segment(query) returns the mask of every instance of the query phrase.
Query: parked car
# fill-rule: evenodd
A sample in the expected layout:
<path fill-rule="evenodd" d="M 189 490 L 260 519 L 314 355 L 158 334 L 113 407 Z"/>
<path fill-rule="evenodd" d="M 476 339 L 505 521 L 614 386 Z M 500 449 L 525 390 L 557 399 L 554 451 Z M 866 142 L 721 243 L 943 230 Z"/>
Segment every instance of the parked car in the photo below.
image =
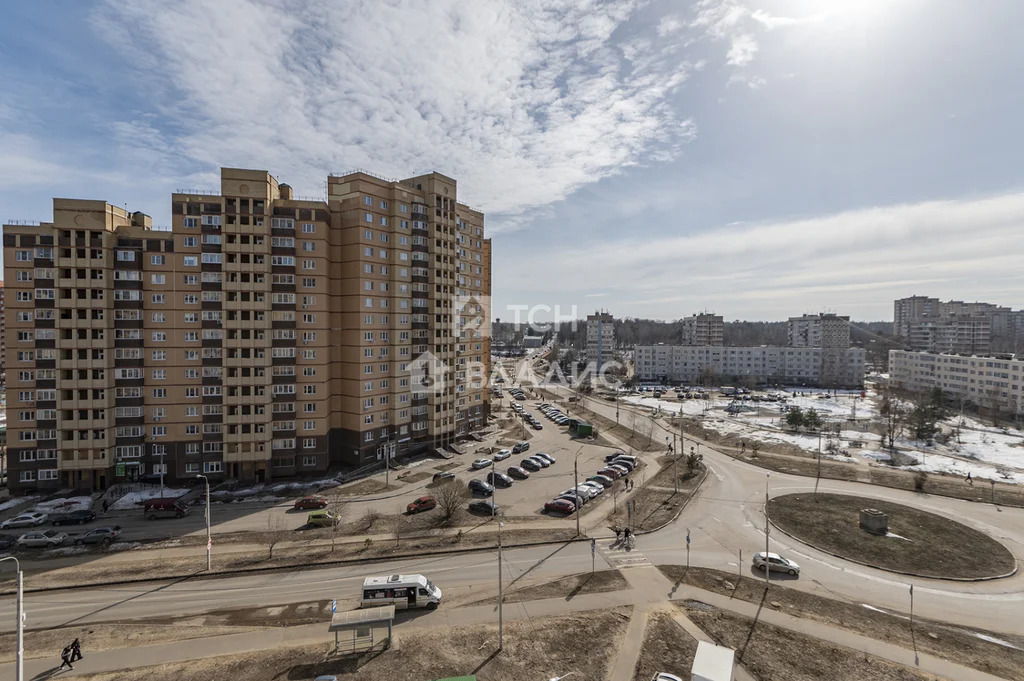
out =
<path fill-rule="evenodd" d="M 496 505 L 493 501 L 487 500 L 478 500 L 470 503 L 467 509 L 472 513 L 482 514 L 494 516 L 500 513 L 500 507 Z"/>
<path fill-rule="evenodd" d="M 407 506 L 407 513 L 412 514 L 430 510 L 436 507 L 437 503 L 435 498 L 432 496 L 422 496 L 409 503 Z"/>
<path fill-rule="evenodd" d="M 534 455 L 536 458 L 540 458 L 549 462 L 549 464 L 554 464 L 557 460 L 551 455 L 543 452 L 539 452 Z"/>
<path fill-rule="evenodd" d="M 565 490 L 562 494 L 570 494 L 574 493 L 577 494 L 587 501 L 597 496 L 597 493 L 592 488 L 579 485 L 579 486 Z"/>
<path fill-rule="evenodd" d="M 665 672 L 657 672 L 651 680 L 652 681 L 683 681 L 682 678 L 673 674 Z"/>
<path fill-rule="evenodd" d="M 603 487 L 607 488 L 612 486 L 614 481 L 611 477 L 599 473 L 587 479 L 590 482 L 595 482 L 602 485 Z"/>
<path fill-rule="evenodd" d="M 541 470 L 542 466 L 538 462 L 531 458 L 527 458 L 520 462 L 520 466 L 524 469 L 534 472 Z"/>
<path fill-rule="evenodd" d="M 607 464 L 618 458 L 626 456 L 625 452 L 617 452 L 612 454 L 604 456 L 604 460 Z"/>
<path fill-rule="evenodd" d="M 524 480 L 529 477 L 529 473 L 521 467 L 516 466 L 512 466 L 507 469 L 507 475 L 513 479 Z"/>
<path fill-rule="evenodd" d="M 332 527 L 340 523 L 340 518 L 338 514 L 328 510 L 319 510 L 308 513 L 306 526 L 313 528 Z"/>
<path fill-rule="evenodd" d="M 554 513 L 570 514 L 576 511 L 577 507 L 575 503 L 567 499 L 557 498 L 545 503 L 543 510 Z"/>
<path fill-rule="evenodd" d="M 800 566 L 796 563 L 775 553 L 770 553 L 758 552 L 753 555 L 752 563 L 754 567 L 763 571 L 768 566 L 769 571 L 785 572 L 790 575 L 797 576 L 800 571 Z"/>
<path fill-rule="evenodd" d="M 492 460 L 485 458 L 479 458 L 474 461 L 471 465 L 471 469 L 477 470 L 489 467 L 492 465 Z"/>
<path fill-rule="evenodd" d="M 0 528 L 4 529 L 11 528 L 38 526 L 44 524 L 48 518 L 47 514 L 35 512 L 25 512 L 0 523 Z"/>
<path fill-rule="evenodd" d="M 65 513 L 51 517 L 51 526 L 74 525 L 81 525 L 92 521 L 96 518 L 96 514 L 91 510 L 85 509 Z"/>
<path fill-rule="evenodd" d="M 432 479 L 434 483 L 435 482 L 450 481 L 456 478 L 455 474 L 447 471 L 442 471 L 434 474 Z"/>
<path fill-rule="evenodd" d="M 554 498 L 557 500 L 565 500 L 570 502 L 574 504 L 577 509 L 583 506 L 586 500 L 581 496 L 577 494 L 567 493 L 563 493 Z"/>
<path fill-rule="evenodd" d="M 531 425 L 533 429 L 538 430 L 542 430 L 543 428 L 542 424 L 536 421 L 533 421 Z"/>
<path fill-rule="evenodd" d="M 315 510 L 327 508 L 328 501 L 325 497 L 319 496 L 312 496 L 299 499 L 294 502 L 293 508 L 296 510 Z"/>
<path fill-rule="evenodd" d="M 7 551 L 11 549 L 15 546 L 17 541 L 17 537 L 12 535 L 0 535 L 0 551 Z"/>
<path fill-rule="evenodd" d="M 638 458 L 634 456 L 621 453 L 619 453 L 610 461 L 615 462 L 620 462 L 625 461 L 631 463 L 635 467 L 638 463 Z"/>
<path fill-rule="evenodd" d="M 101 527 L 90 530 L 74 538 L 73 542 L 75 545 L 94 544 L 108 545 L 114 541 L 120 535 L 121 531 L 120 526 L 113 526 L 109 527 Z"/>
<path fill-rule="evenodd" d="M 494 486 L 506 488 L 511 486 L 514 482 L 512 478 L 498 471 L 491 471 L 487 476 L 487 481 Z"/>
<path fill-rule="evenodd" d="M 47 530 L 43 531 L 35 531 L 27 533 L 18 538 L 16 545 L 19 548 L 29 547 L 32 548 L 52 548 L 61 545 L 66 540 L 68 535 L 62 532 L 55 530 Z"/>
<path fill-rule="evenodd" d="M 521 441 L 513 447 L 512 453 L 517 454 L 526 451 L 530 449 L 530 443 L 526 441 Z"/>
<path fill-rule="evenodd" d="M 602 469 L 597 472 L 597 475 L 608 477 L 613 480 L 617 479 L 623 475 L 623 471 L 617 468 L 607 467 Z"/>
<path fill-rule="evenodd" d="M 477 479 L 469 481 L 468 486 L 472 493 L 477 494 L 481 494 L 487 496 L 493 494 L 494 490 L 493 486 L 483 480 Z"/>
<path fill-rule="evenodd" d="M 509 458 L 512 454 L 511 450 L 506 449 L 502 449 L 493 455 L 493 461 L 501 461 Z"/>
<path fill-rule="evenodd" d="M 543 468 L 547 468 L 551 466 L 551 462 L 546 459 L 541 457 L 534 456 L 529 458 L 531 460 Z"/>
<path fill-rule="evenodd" d="M 613 462 L 605 467 L 612 468 L 621 471 L 624 475 L 630 473 L 635 468 L 627 462 Z"/>
<path fill-rule="evenodd" d="M 605 489 L 603 485 L 597 482 L 590 481 L 586 481 L 579 484 L 579 487 L 585 487 L 594 490 L 595 493 L 594 496 L 598 496 L 603 493 Z"/>

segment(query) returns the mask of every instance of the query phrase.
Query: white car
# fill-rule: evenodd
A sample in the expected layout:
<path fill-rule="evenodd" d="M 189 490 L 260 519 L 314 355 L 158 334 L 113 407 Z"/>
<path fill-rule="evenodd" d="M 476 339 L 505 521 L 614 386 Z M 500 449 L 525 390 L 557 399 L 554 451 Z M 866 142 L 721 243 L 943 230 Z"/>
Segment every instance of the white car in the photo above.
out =
<path fill-rule="evenodd" d="M 681 677 L 665 672 L 658 672 L 652 677 L 651 681 L 682 681 Z"/>
<path fill-rule="evenodd" d="M 585 500 L 589 500 L 597 496 L 597 494 L 592 488 L 581 485 L 575 488 L 569 488 L 562 493 L 565 494 L 576 494 L 583 497 Z"/>
<path fill-rule="evenodd" d="M 500 461 L 504 460 L 508 458 L 512 455 L 511 450 L 505 449 L 500 449 L 493 457 L 494 461 Z"/>
<path fill-rule="evenodd" d="M 44 531 L 35 531 L 27 533 L 18 538 L 17 543 L 17 547 L 48 548 L 59 546 L 64 543 L 68 535 L 62 532 L 55 530 L 48 530 Z"/>
<path fill-rule="evenodd" d="M 596 482 L 587 481 L 587 482 L 580 483 L 579 487 L 584 487 L 593 490 L 595 494 L 595 496 L 603 493 L 605 489 L 604 486 Z"/>
<path fill-rule="evenodd" d="M 44 513 L 32 512 L 28 512 L 20 514 L 1 523 L 0 528 L 5 529 L 12 528 L 38 526 L 43 524 L 48 520 L 48 515 Z"/>
<path fill-rule="evenodd" d="M 492 460 L 485 458 L 479 458 L 472 463 L 471 467 L 474 469 L 481 469 L 486 468 L 492 465 Z"/>
<path fill-rule="evenodd" d="M 796 563 L 775 553 L 770 553 L 758 552 L 753 555 L 752 563 L 754 567 L 761 570 L 770 569 L 771 571 L 784 572 L 793 576 L 799 575 L 800 570 L 800 566 Z"/>

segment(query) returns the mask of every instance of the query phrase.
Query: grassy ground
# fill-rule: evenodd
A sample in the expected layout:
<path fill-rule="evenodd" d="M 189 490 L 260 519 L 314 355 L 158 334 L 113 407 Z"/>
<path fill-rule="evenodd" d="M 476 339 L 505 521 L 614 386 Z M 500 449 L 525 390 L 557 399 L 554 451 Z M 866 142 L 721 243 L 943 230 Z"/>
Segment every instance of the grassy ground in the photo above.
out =
<path fill-rule="evenodd" d="M 767 600 L 773 608 L 790 615 L 810 619 L 910 649 L 915 645 L 919 651 L 939 657 L 1004 678 L 1020 678 L 1024 669 L 1024 637 L 990 631 L 970 631 L 940 622 L 915 617 L 915 627 L 912 635 L 909 618 L 905 613 L 895 612 L 889 614 L 866 608 L 863 604 L 840 601 L 773 584 Z M 761 603 L 764 592 L 763 581 L 707 568 L 687 568 L 677 565 L 657 566 L 672 581 L 691 585 L 753 603 Z M 1004 641 L 1018 648 L 1016 649 L 981 639 L 975 634 L 981 634 Z"/>
<path fill-rule="evenodd" d="M 252 681 L 308 680 L 322 674 L 336 675 L 341 679 L 358 679 L 362 681 L 416 681 L 475 673 L 479 681 L 516 681 L 553 677 L 573 670 L 582 679 L 604 679 L 610 672 L 612 658 L 628 623 L 629 607 L 563 616 L 510 622 L 505 625 L 503 652 L 497 653 L 497 625 L 490 625 L 422 630 L 399 634 L 397 649 L 356 656 L 329 657 L 326 644 L 233 655 L 80 677 L 92 681 L 205 681 L 212 679 L 246 679 Z"/>
<path fill-rule="evenodd" d="M 268 559 L 268 551 L 238 552 L 215 556 L 214 567 L 216 571 L 234 571 L 258 568 L 310 567 L 342 560 L 361 559 L 384 559 L 392 555 L 411 554 L 427 555 L 448 551 L 452 549 L 496 546 L 496 533 L 488 526 L 482 526 L 479 532 L 467 531 L 461 536 L 433 536 L 373 542 L 368 546 L 361 544 L 339 544 L 333 553 L 329 544 L 312 544 L 305 546 L 275 548 L 273 559 Z M 74 586 L 84 586 L 126 579 L 167 579 L 199 576 L 205 569 L 205 555 L 197 552 L 196 556 L 132 562 L 103 563 L 103 561 L 26 574 L 26 588 Z M 565 541 L 575 536 L 574 529 L 507 529 L 502 529 L 502 542 L 505 547 L 540 541 Z"/>
<path fill-rule="evenodd" d="M 888 569 L 928 576 L 966 578 L 997 576 L 1008 572 L 1016 566 L 1012 554 L 998 542 L 983 533 L 949 519 L 903 505 L 872 499 L 844 495 L 804 493 L 773 497 L 768 504 L 769 517 L 779 527 L 801 540 L 838 555 Z M 877 508 L 889 515 L 889 531 L 902 538 L 877 536 L 859 529 L 859 511 L 864 508 Z"/>
<path fill-rule="evenodd" d="M 502 602 L 511 603 L 562 597 L 569 601 L 577 595 L 612 592 L 629 588 L 629 584 L 618 570 L 605 570 L 592 573 L 585 573 L 567 576 L 549 582 L 516 588 L 505 592 Z M 497 598 L 493 598 L 475 602 L 467 605 L 476 605 L 484 603 L 495 602 Z"/>
<path fill-rule="evenodd" d="M 702 603 L 688 602 L 682 605 L 690 619 L 718 643 L 736 650 L 736 661 L 741 662 L 752 675 L 760 681 L 866 681 L 935 681 L 937 677 L 857 651 L 761 622 L 755 623 L 750 618 L 713 608 Z"/>
<path fill-rule="evenodd" d="M 634 502 L 633 521 L 633 528 L 642 531 L 656 529 L 673 519 L 692 494 L 698 489 L 704 478 L 703 469 L 694 476 L 685 477 L 685 465 L 679 465 L 679 492 L 673 491 L 673 471 L 671 467 L 664 469 L 652 478 L 639 484 L 632 497 Z M 627 523 L 627 511 L 620 506 L 619 510 L 608 518 L 609 527 L 617 525 L 625 527 Z"/>
<path fill-rule="evenodd" d="M 84 653 L 131 646 L 136 646 L 227 634 L 242 633 L 259 628 L 251 626 L 212 626 L 199 617 L 194 620 L 179 620 L 172 624 L 129 623 L 121 624 L 104 623 L 40 630 L 28 630 L 24 637 L 24 649 L 26 657 L 52 656 L 55 660 L 59 660 L 60 651 L 76 638 L 80 640 Z M 15 660 L 16 637 L 13 632 L 0 633 L 0 662 L 11 662 Z"/>
<path fill-rule="evenodd" d="M 670 672 L 681 678 L 687 678 L 697 647 L 697 641 L 678 625 L 668 612 L 654 611 L 649 616 L 644 635 L 640 656 L 634 671 L 634 679 L 645 681 L 652 679 L 657 672 Z"/>

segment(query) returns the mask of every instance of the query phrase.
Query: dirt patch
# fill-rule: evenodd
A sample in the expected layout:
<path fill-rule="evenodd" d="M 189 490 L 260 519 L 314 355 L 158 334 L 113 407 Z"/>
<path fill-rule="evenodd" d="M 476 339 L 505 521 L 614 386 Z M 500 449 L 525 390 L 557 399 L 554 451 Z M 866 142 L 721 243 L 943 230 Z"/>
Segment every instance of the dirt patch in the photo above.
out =
<path fill-rule="evenodd" d="M 267 559 L 267 549 L 229 553 L 215 558 L 215 570 L 226 572 L 268 568 L 305 567 L 331 564 L 341 560 L 386 558 L 390 556 L 410 554 L 425 555 L 442 554 L 453 549 L 467 549 L 496 546 L 496 533 L 488 521 L 468 528 L 459 535 L 435 535 L 423 537 L 408 537 L 365 543 L 340 543 L 346 536 L 341 534 L 336 549 L 331 550 L 329 529 L 309 532 L 327 542 L 300 546 L 280 546 L 275 549 L 273 559 Z M 26 588 L 77 586 L 118 581 L 122 579 L 169 579 L 201 576 L 205 569 L 205 552 L 197 556 L 112 563 L 97 562 L 47 571 L 26 571 Z M 542 541 L 566 541 L 576 536 L 574 529 L 508 529 L 502 529 L 502 543 L 507 547 Z M 7 579 L 5 591 L 9 592 L 12 582 Z"/>
<path fill-rule="evenodd" d="M 399 475 L 397 479 L 406 484 L 412 484 L 432 477 L 433 473 L 425 471 L 419 471 L 405 475 Z"/>
<path fill-rule="evenodd" d="M 388 489 L 393 489 L 403 487 L 404 483 L 397 480 L 392 480 L 387 488 L 383 479 L 368 478 L 358 482 L 336 488 L 332 490 L 332 494 L 342 496 L 357 496 L 375 493 Z"/>
<path fill-rule="evenodd" d="M 655 611 L 650 614 L 645 631 L 640 656 L 634 671 L 634 679 L 645 681 L 653 678 L 657 672 L 669 672 L 681 678 L 687 678 L 699 643 L 676 623 L 669 612 Z"/>
<path fill-rule="evenodd" d="M 824 678 L 833 681 L 936 681 L 937 677 L 870 655 L 769 624 L 754 621 L 744 616 L 714 608 L 705 604 L 689 601 L 679 606 L 684 608 L 688 617 L 718 643 L 736 650 L 736 663 L 742 663 L 752 676 L 762 681 L 819 681 Z"/>
<path fill-rule="evenodd" d="M 947 518 L 899 504 L 868 498 L 831 494 L 790 494 L 772 498 L 768 504 L 768 514 L 773 523 L 796 538 L 837 555 L 886 569 L 940 578 L 976 578 L 1003 575 L 1014 569 L 1015 560 L 1012 554 L 998 542 L 981 532 Z M 865 508 L 876 508 L 888 514 L 890 536 L 876 536 L 859 528 L 859 511 Z"/>
<path fill-rule="evenodd" d="M 59 661 L 59 652 L 77 637 L 80 641 L 85 655 L 93 652 L 129 646 L 136 646 L 253 631 L 259 628 L 252 626 L 223 626 L 211 625 L 203 616 L 183 621 L 179 620 L 171 624 L 139 623 L 112 624 L 108 623 L 27 631 L 24 636 L 25 658 L 50 656 Z M 15 661 L 16 636 L 14 632 L 0 633 L 0 662 L 11 662 Z"/>
<path fill-rule="evenodd" d="M 207 681 L 211 679 L 243 678 L 253 681 L 307 680 L 323 674 L 364 681 L 408 681 L 412 679 L 433 679 L 472 673 L 481 681 L 517 681 L 534 678 L 548 678 L 574 670 L 583 679 L 607 679 L 618 643 L 628 623 L 630 608 L 619 608 L 574 615 L 506 622 L 503 651 L 497 653 L 497 625 L 477 625 L 444 629 L 416 630 L 399 634 L 399 647 L 395 649 L 354 656 L 328 656 L 329 645 L 306 646 L 245 653 L 80 677 L 92 681 Z"/>
<path fill-rule="evenodd" d="M 447 471 L 460 466 L 460 464 L 456 462 L 452 461 L 436 466 L 434 470 L 437 472 L 442 472 Z"/>
<path fill-rule="evenodd" d="M 641 482 L 632 494 L 633 507 L 632 528 L 639 531 L 647 531 L 657 529 L 673 519 L 699 487 L 705 476 L 703 469 L 695 476 L 684 479 L 680 473 L 679 491 L 675 492 L 672 488 L 673 471 L 667 468 L 649 480 Z M 628 514 L 623 503 L 620 508 L 608 518 L 609 526 L 625 527 L 628 522 Z M 684 471 L 686 467 L 681 465 L 679 471 Z"/>
<path fill-rule="evenodd" d="M 504 594 L 503 603 L 522 602 L 552 598 L 564 598 L 568 601 L 579 595 L 617 591 L 629 588 L 629 584 L 618 570 L 606 570 L 568 576 L 545 583 L 526 586 L 508 591 Z M 479 600 L 469 605 L 495 602 L 495 598 Z"/>
<path fill-rule="evenodd" d="M 873 610 L 864 604 L 839 601 L 774 584 L 770 587 L 770 601 L 779 603 L 779 610 L 787 614 L 817 621 L 910 649 L 916 644 L 917 650 L 1004 678 L 1017 678 L 1024 667 L 1024 637 L 983 630 L 969 630 L 937 621 L 916 617 L 912 635 L 908 615 L 902 612 Z M 764 592 L 763 581 L 707 568 L 687 568 L 677 565 L 663 565 L 658 568 L 671 580 L 753 603 L 761 603 Z M 982 639 L 979 635 L 1006 642 L 1017 649 Z"/>

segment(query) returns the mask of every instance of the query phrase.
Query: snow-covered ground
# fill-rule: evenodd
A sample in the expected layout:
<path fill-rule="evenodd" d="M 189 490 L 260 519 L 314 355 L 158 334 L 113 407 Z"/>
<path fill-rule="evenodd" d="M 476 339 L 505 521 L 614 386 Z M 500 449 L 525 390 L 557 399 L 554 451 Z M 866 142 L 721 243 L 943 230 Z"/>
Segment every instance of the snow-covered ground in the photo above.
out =
<path fill-rule="evenodd" d="M 67 513 L 73 511 L 90 509 L 92 506 L 92 496 L 75 496 L 77 497 L 61 498 L 39 503 L 36 504 L 31 510 L 42 513 L 53 514 Z"/>
<path fill-rule="evenodd" d="M 109 507 L 113 510 L 134 510 L 141 504 L 150 499 L 159 498 L 175 498 L 183 495 L 190 490 L 165 487 L 162 493 L 160 487 L 155 487 L 127 493 Z"/>
<path fill-rule="evenodd" d="M 40 497 L 15 497 L 10 499 L 9 499 L 0 504 L 0 512 L 4 511 L 39 498 Z"/>

